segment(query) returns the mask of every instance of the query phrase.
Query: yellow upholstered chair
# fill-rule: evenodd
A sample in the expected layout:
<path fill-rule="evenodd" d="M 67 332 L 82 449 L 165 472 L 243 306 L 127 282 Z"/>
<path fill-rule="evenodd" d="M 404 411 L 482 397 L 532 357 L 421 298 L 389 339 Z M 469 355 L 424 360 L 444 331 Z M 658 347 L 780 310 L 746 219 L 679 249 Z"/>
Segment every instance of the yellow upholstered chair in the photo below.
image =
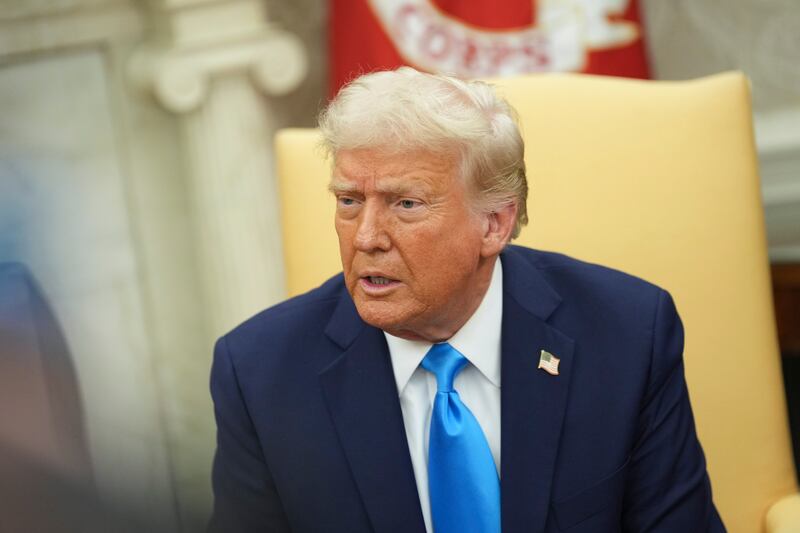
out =
<path fill-rule="evenodd" d="M 716 504 L 731 533 L 800 532 L 800 504 L 794 471 L 772 306 L 764 224 L 752 131 L 748 81 L 741 74 L 729 73 L 689 82 L 652 82 L 573 75 L 530 76 L 497 81 L 500 90 L 520 113 L 531 194 L 527 206 L 532 220 L 516 243 L 563 253 L 630 272 L 659 284 L 671 292 L 685 324 L 687 377 L 701 442 L 705 449 Z M 316 130 L 283 130 L 276 139 L 288 286 L 291 295 L 307 290 L 341 269 L 333 223 L 334 202 L 326 191 L 329 168 L 318 149 Z"/>

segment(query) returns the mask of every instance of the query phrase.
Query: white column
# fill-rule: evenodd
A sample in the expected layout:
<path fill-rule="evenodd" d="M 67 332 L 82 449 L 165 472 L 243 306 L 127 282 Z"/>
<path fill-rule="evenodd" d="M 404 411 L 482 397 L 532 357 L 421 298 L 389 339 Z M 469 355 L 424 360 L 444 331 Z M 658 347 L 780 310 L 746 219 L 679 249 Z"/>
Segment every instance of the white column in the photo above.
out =
<path fill-rule="evenodd" d="M 211 340 L 257 311 L 280 300 L 285 294 L 277 196 L 272 160 L 272 137 L 274 132 L 270 107 L 264 97 L 285 94 L 297 86 L 306 73 L 306 58 L 301 44 L 295 37 L 267 23 L 264 1 L 259 0 L 162 0 L 150 2 L 160 26 L 155 37 L 133 56 L 130 66 L 131 77 L 141 88 L 150 92 L 163 107 L 179 116 L 184 148 L 182 155 L 188 175 L 196 250 L 204 293 L 197 302 L 205 307 L 208 325 L 205 335 Z"/>

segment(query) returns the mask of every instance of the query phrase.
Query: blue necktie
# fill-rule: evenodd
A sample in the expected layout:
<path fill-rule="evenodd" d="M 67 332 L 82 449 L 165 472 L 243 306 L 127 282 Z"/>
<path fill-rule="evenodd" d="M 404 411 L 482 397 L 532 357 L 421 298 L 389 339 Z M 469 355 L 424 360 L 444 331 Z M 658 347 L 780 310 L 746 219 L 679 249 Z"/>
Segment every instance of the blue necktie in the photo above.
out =
<path fill-rule="evenodd" d="M 453 388 L 454 377 L 467 363 L 466 358 L 448 343 L 433 344 L 422 362 L 422 367 L 436 375 L 437 391 L 431 417 L 428 462 L 429 488 L 434 533 L 499 533 L 501 529 L 500 514 L 500 487 L 498 475 L 487 440 L 477 420 Z"/>

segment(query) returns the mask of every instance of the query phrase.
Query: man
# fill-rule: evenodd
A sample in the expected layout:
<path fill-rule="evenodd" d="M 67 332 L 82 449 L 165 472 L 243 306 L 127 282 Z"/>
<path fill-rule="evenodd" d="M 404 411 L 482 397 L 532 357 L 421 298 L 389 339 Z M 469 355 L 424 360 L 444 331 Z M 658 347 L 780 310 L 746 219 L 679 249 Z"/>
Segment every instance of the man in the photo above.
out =
<path fill-rule="evenodd" d="M 334 164 L 330 188 L 336 197 L 336 225 L 344 271 L 317 289 L 261 313 L 222 338 L 217 344 L 211 383 L 218 425 L 218 447 L 214 467 L 215 508 L 211 528 L 222 531 L 365 532 L 509 532 L 725 531 L 713 505 L 703 454 L 696 436 L 683 374 L 681 325 L 668 293 L 623 273 L 557 255 L 507 245 L 527 221 L 524 147 L 511 108 L 487 85 L 402 69 L 365 75 L 345 87 L 320 118 L 320 127 Z"/>

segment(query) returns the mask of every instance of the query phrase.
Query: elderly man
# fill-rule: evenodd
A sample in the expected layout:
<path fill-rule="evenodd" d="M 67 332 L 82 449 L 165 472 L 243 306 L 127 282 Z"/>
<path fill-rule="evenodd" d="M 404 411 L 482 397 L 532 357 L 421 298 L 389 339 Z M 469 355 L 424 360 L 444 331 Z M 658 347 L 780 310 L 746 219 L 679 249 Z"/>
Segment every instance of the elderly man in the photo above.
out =
<path fill-rule="evenodd" d="M 231 532 L 454 533 L 477 532 L 690 532 L 725 531 L 713 504 L 702 451 L 696 436 L 683 373 L 681 325 L 669 295 L 651 284 L 615 271 L 562 256 L 508 245 L 527 221 L 524 147 L 512 110 L 488 85 L 402 69 L 365 75 L 346 86 L 322 115 L 319 124 L 334 165 L 330 187 L 336 202 L 335 226 L 339 238 L 343 272 L 316 289 L 256 315 L 217 343 L 211 383 L 218 425 L 218 445 L 213 474 L 215 505 L 211 529 Z"/>

